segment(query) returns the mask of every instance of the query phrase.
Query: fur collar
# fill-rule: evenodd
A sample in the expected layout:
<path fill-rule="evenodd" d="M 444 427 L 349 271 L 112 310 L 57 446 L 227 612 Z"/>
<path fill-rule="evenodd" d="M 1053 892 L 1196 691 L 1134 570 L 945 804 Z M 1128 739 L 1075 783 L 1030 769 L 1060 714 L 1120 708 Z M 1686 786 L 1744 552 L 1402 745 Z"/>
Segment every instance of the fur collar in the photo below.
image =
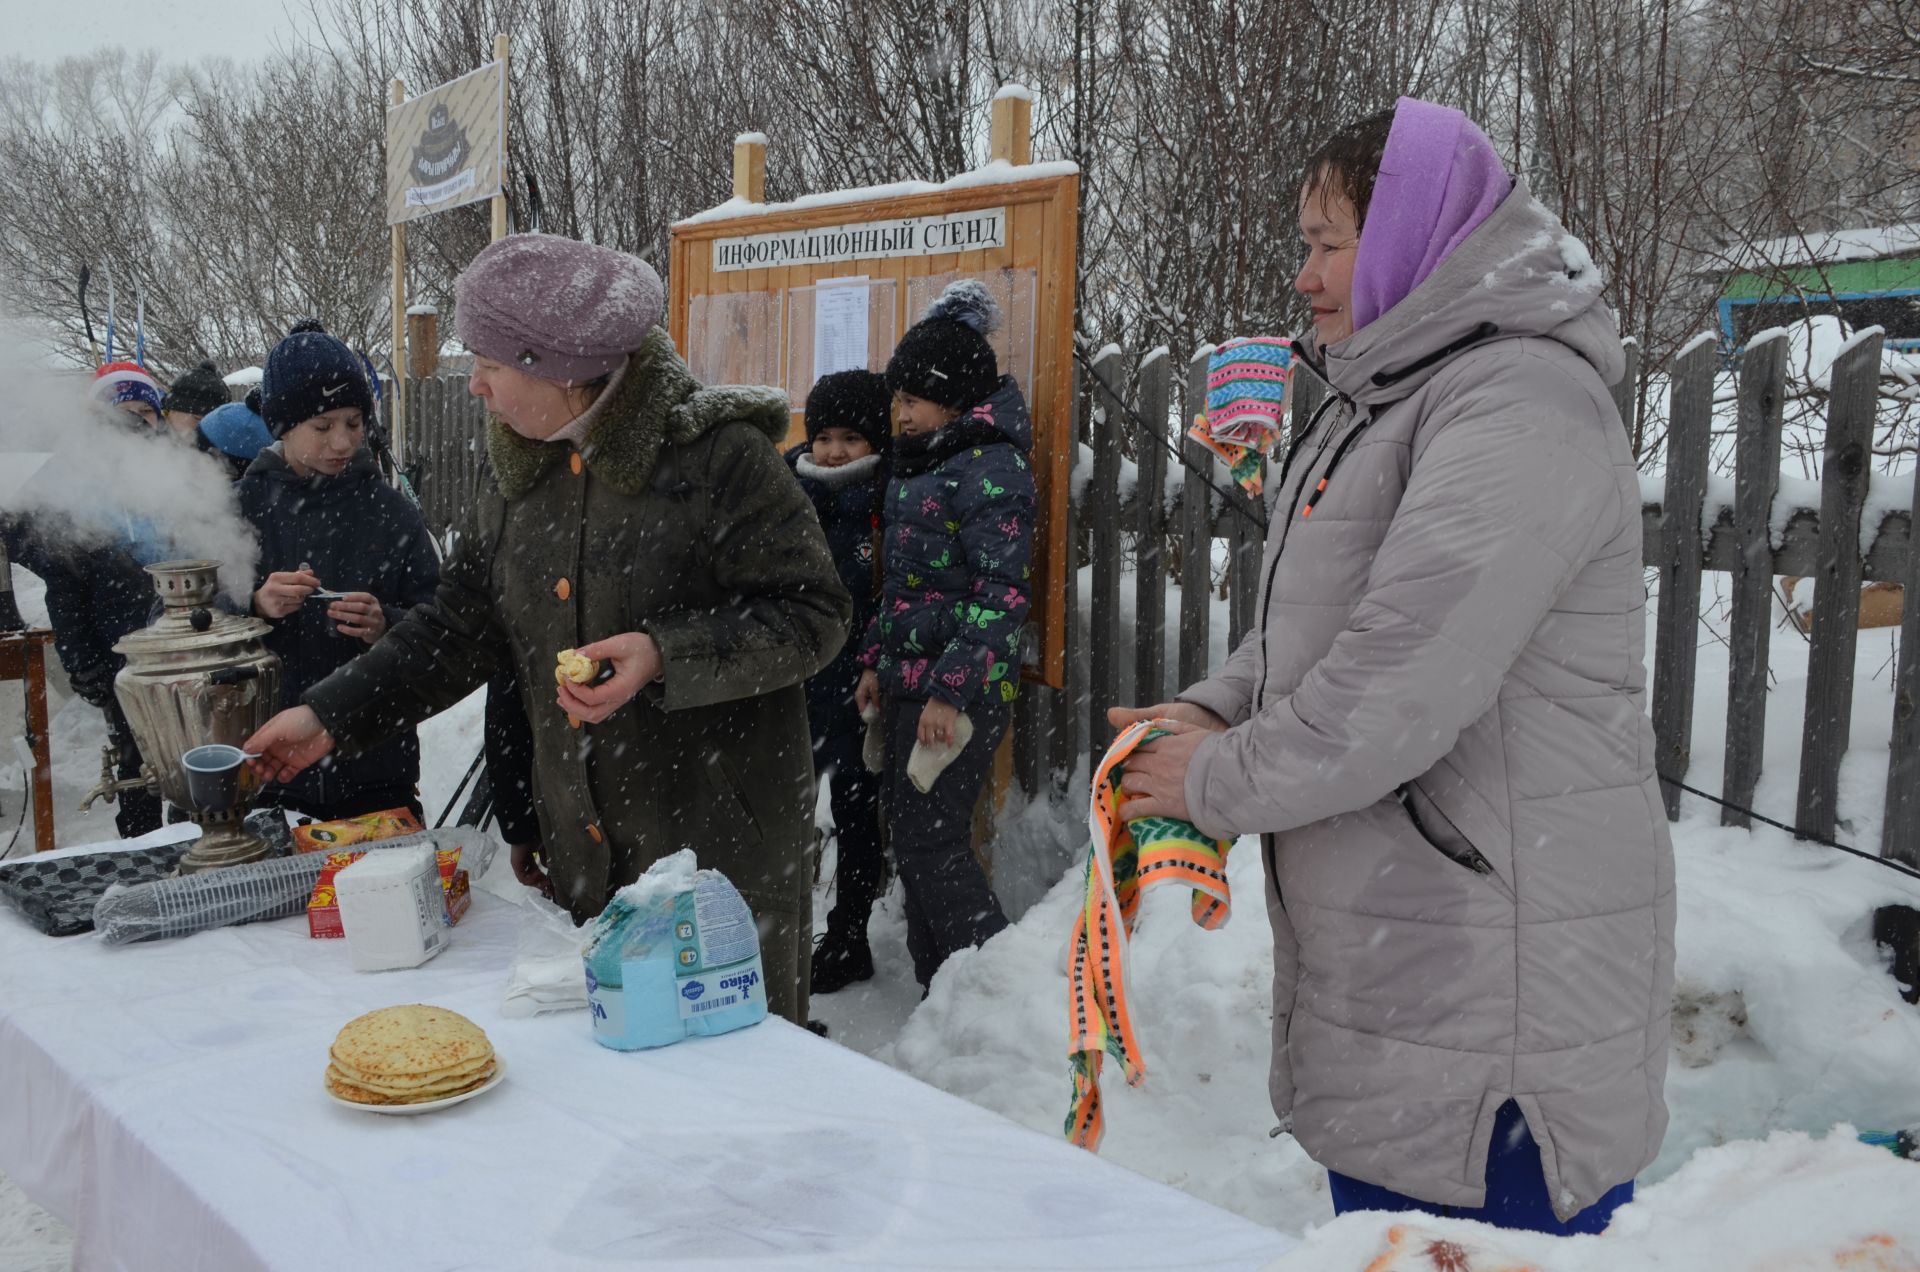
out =
<path fill-rule="evenodd" d="M 875 478 L 883 459 L 882 455 L 876 453 L 861 457 L 839 467 L 827 467 L 817 464 L 809 454 L 803 452 L 795 458 L 795 470 L 800 477 L 814 481 L 829 489 L 839 489 Z"/>
<path fill-rule="evenodd" d="M 593 475 L 627 496 L 647 490 L 663 446 L 689 443 L 722 424 L 735 421 L 752 424 L 777 443 L 787 431 L 790 413 L 785 395 L 776 389 L 750 386 L 702 387 L 676 352 L 665 328 L 654 328 L 592 410 L 595 417 L 578 452 Z M 564 462 L 573 448 L 565 442 L 541 442 L 523 438 L 496 418 L 489 422 L 488 453 L 502 496 L 511 503 L 531 491 L 550 466 Z"/>

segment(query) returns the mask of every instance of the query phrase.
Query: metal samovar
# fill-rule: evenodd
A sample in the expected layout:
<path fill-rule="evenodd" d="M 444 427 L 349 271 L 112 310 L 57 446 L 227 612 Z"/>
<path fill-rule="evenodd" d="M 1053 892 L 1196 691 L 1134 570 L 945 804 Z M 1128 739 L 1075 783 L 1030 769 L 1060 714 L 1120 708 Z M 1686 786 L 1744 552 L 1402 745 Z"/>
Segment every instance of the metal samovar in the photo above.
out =
<path fill-rule="evenodd" d="M 253 861 L 268 855 L 267 845 L 244 829 L 243 819 L 260 783 L 249 768 L 241 767 L 239 797 L 232 807 L 218 811 L 194 807 L 181 757 L 190 749 L 211 743 L 240 746 L 278 711 L 281 662 L 261 641 L 271 628 L 263 619 L 224 613 L 211 607 L 218 590 L 218 561 L 165 561 L 147 567 L 165 610 L 154 623 L 123 638 L 113 649 L 127 660 L 115 678 L 115 692 L 129 722 L 144 763 L 140 779 L 114 780 L 111 746 L 103 754 L 102 780 L 84 802 L 152 785 L 171 804 L 194 811 L 203 833 L 179 864 L 182 874 Z"/>

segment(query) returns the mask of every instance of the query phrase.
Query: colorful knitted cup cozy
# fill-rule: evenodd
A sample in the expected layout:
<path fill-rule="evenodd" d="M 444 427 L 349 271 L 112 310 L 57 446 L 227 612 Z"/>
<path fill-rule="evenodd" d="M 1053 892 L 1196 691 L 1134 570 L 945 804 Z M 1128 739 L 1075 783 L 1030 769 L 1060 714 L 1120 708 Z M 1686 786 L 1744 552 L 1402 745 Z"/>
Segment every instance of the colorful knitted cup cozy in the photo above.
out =
<path fill-rule="evenodd" d="M 1074 1144 L 1097 1152 L 1105 1125 L 1098 1084 L 1104 1054 L 1116 1058 L 1129 1085 L 1139 1085 L 1146 1071 L 1127 1003 L 1128 947 L 1144 887 L 1176 881 L 1192 888 L 1192 922 L 1209 931 L 1223 926 L 1230 916 L 1230 893 L 1224 864 L 1232 841 L 1211 839 L 1185 820 L 1141 817 L 1124 823 L 1118 815 L 1125 761 L 1139 747 L 1169 733 L 1164 720 L 1145 720 L 1126 727 L 1108 749 L 1094 776 L 1089 820 L 1091 839 L 1083 906 L 1072 933 L 1069 966 L 1069 1053 L 1073 1099 L 1064 1130 Z"/>
<path fill-rule="evenodd" d="M 1293 363 L 1291 341 L 1285 337 L 1240 337 L 1221 343 L 1209 357 L 1207 408 L 1190 429 L 1188 435 L 1221 457 L 1238 483 L 1251 495 L 1258 496 L 1263 488 L 1259 464 L 1283 434 Z"/>

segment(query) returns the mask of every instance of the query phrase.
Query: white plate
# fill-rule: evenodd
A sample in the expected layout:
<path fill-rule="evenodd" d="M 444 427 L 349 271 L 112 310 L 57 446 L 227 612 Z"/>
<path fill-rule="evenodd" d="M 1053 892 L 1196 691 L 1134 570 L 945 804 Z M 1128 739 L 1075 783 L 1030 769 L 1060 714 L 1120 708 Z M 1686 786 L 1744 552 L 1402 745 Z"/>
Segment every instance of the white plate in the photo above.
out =
<path fill-rule="evenodd" d="M 433 1111 L 455 1105 L 474 1098 L 491 1090 L 504 1079 L 505 1061 L 495 1054 L 495 1071 L 489 1079 L 478 1087 L 436 1100 L 407 1104 L 380 1105 L 360 1103 L 342 1098 L 326 1087 L 323 1078 L 323 1088 L 330 1099 L 338 1105 L 359 1111 L 386 1115 L 409 1116 Z"/>

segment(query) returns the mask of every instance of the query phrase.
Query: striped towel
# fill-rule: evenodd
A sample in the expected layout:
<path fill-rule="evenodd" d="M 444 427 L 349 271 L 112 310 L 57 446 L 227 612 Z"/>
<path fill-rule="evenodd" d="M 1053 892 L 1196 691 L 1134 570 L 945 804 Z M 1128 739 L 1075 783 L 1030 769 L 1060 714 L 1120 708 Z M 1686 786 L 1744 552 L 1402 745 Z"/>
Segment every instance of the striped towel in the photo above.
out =
<path fill-rule="evenodd" d="M 1285 337 L 1243 337 L 1225 341 L 1210 355 L 1205 415 L 1197 415 L 1188 434 L 1223 459 L 1237 482 L 1253 496 L 1261 494 L 1260 460 L 1273 448 L 1283 432 L 1293 368 L 1291 341 Z"/>
<path fill-rule="evenodd" d="M 1073 1099 L 1064 1130 L 1074 1144 L 1096 1152 L 1105 1126 L 1098 1085 L 1104 1053 L 1116 1058 L 1129 1085 L 1139 1085 L 1146 1073 L 1127 1004 L 1128 944 L 1137 916 L 1142 890 L 1150 885 L 1180 881 L 1192 889 L 1192 921 L 1209 931 L 1223 926 L 1230 916 L 1230 894 L 1224 866 L 1231 841 L 1210 839 L 1187 821 L 1146 817 L 1123 823 L 1118 817 L 1125 760 L 1138 747 L 1168 733 L 1162 720 L 1136 721 L 1121 732 L 1100 763 L 1094 779 L 1089 819 L 1091 838 L 1083 907 L 1073 930 L 1069 968 L 1070 1005 L 1069 1048 Z"/>

